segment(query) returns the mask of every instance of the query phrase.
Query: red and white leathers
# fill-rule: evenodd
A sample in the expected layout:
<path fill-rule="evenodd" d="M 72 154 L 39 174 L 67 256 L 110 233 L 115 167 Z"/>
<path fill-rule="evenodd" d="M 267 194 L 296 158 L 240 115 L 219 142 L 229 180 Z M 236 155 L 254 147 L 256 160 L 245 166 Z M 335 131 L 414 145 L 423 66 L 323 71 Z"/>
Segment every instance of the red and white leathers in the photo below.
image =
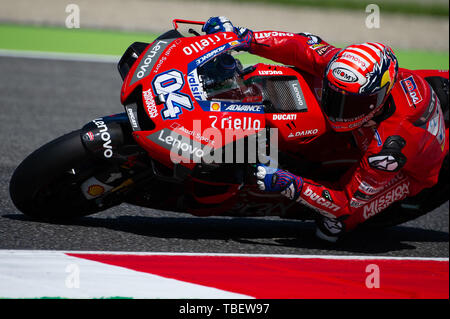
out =
<path fill-rule="evenodd" d="M 360 152 L 360 160 L 336 183 L 321 183 L 305 178 L 299 190 L 298 201 L 318 211 L 324 216 L 339 221 L 344 231 L 352 230 L 359 224 L 382 211 L 394 202 L 402 200 L 436 184 L 441 166 L 448 149 L 448 131 L 445 127 L 444 119 L 438 98 L 424 78 L 426 71 L 421 72 L 404 69 L 399 69 L 398 78 L 382 114 L 352 132 L 353 137 Z M 255 32 L 249 52 L 285 64 L 294 66 L 322 80 L 329 62 L 339 49 L 310 34 L 297 34 L 273 31 Z M 337 224 L 329 223 L 329 229 L 332 233 Z M 439 75 L 448 79 L 448 71 L 443 71 Z"/>

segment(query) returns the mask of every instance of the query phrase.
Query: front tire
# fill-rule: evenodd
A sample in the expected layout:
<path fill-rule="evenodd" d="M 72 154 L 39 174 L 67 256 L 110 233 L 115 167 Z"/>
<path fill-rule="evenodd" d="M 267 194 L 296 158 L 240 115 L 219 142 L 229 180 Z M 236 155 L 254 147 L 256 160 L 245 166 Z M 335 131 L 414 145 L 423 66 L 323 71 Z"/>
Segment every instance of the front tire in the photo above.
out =
<path fill-rule="evenodd" d="M 46 144 L 29 155 L 15 170 L 10 180 L 10 196 L 16 207 L 24 214 L 34 218 L 43 219 L 63 219 L 77 217 L 95 213 L 101 210 L 93 201 L 88 201 L 81 192 L 80 186 L 83 181 L 93 175 L 98 165 L 85 148 L 81 139 L 81 131 L 77 130 L 56 139 Z"/>

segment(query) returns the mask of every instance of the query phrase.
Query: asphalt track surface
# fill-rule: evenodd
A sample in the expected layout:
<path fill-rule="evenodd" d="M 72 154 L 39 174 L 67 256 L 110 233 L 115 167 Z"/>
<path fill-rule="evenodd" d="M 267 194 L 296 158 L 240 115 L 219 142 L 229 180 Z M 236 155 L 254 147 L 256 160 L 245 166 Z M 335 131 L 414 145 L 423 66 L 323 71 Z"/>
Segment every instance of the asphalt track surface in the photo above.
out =
<path fill-rule="evenodd" d="M 84 124 L 100 116 L 123 112 L 119 99 L 121 80 L 114 63 L 64 61 L 24 58 L 0 57 L 0 249 L 30 249 L 53 250 L 156 252 L 236 253 L 255 254 L 373 255 L 378 256 L 449 257 L 449 202 L 427 215 L 402 225 L 376 231 L 356 232 L 337 245 L 324 244 L 314 237 L 314 227 L 313 223 L 269 218 L 195 217 L 191 215 L 147 209 L 128 205 L 123 205 L 64 224 L 46 223 L 32 220 L 23 215 L 14 207 L 9 195 L 9 181 L 15 167 L 31 152 L 45 143 L 61 135 L 79 128 Z"/>

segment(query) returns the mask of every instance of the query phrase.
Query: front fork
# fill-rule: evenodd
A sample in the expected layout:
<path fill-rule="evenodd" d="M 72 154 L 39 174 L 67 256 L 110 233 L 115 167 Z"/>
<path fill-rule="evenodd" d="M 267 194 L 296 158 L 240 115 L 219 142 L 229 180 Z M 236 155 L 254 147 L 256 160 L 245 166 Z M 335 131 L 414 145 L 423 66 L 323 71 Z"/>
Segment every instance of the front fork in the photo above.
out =
<path fill-rule="evenodd" d="M 99 207 L 103 206 L 107 202 L 114 201 L 121 202 L 126 194 L 137 184 L 145 181 L 153 175 L 146 152 L 136 143 L 132 137 L 130 125 L 126 113 L 97 118 L 88 123 L 82 128 L 80 136 L 84 146 L 92 156 L 97 160 L 98 166 L 96 173 L 81 184 L 81 190 L 86 199 L 95 201 Z"/>
<path fill-rule="evenodd" d="M 179 185 L 184 184 L 188 178 L 193 183 L 185 185 L 208 184 L 208 194 L 213 196 L 194 196 L 199 203 L 206 200 L 210 203 L 213 198 L 220 203 L 224 201 L 224 195 L 233 195 L 242 186 L 247 183 L 249 171 L 254 171 L 246 164 L 221 165 L 217 167 L 208 167 L 204 165 L 198 165 L 192 172 L 181 165 L 177 165 L 172 169 L 168 169 L 151 159 L 143 148 L 135 142 L 132 136 L 132 129 L 126 112 L 98 118 L 86 124 L 81 131 L 81 138 L 84 146 L 99 165 L 94 175 L 84 181 L 81 185 L 81 190 L 86 199 L 95 201 L 98 206 L 110 205 L 112 201 L 116 204 L 128 200 L 127 195 L 134 190 L 138 191 L 153 179 L 162 183 L 168 183 L 172 185 Z M 230 186 L 234 191 L 223 189 L 225 185 Z M 190 191 L 196 192 L 195 187 Z"/>

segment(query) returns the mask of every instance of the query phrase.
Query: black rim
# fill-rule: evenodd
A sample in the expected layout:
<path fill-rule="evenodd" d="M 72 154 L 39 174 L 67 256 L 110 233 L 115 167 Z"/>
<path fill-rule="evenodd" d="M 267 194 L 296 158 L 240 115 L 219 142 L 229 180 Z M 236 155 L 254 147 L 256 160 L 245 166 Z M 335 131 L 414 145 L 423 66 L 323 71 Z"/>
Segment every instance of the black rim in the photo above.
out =
<path fill-rule="evenodd" d="M 80 186 L 86 179 L 94 175 L 97 168 L 94 162 L 89 161 L 84 164 L 69 168 L 60 174 L 50 182 L 39 189 L 33 196 L 34 209 L 42 209 L 51 210 L 53 214 L 62 212 L 63 209 L 65 213 L 60 216 L 66 215 L 67 212 L 71 213 L 80 213 L 84 210 L 89 210 L 91 211 L 97 207 L 92 200 L 87 200 L 82 194 Z"/>

